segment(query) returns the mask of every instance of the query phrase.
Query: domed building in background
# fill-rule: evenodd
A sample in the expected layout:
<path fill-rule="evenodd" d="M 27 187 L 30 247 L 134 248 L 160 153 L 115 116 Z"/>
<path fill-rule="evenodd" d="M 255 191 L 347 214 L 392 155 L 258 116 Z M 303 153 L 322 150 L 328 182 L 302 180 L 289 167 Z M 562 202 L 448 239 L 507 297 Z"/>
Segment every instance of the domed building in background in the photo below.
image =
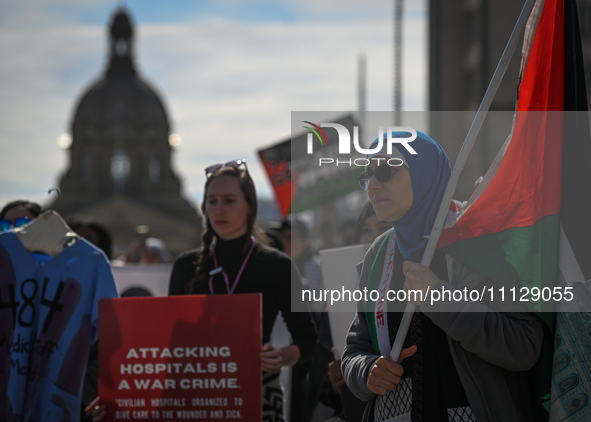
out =
<path fill-rule="evenodd" d="M 197 210 L 181 196 L 181 182 L 171 167 L 170 125 L 163 103 L 153 89 L 138 77 L 133 58 L 133 28 L 128 14 L 123 8 L 115 12 L 110 28 L 110 57 L 105 74 L 82 95 L 75 110 L 72 126 L 72 142 L 69 148 L 70 166 L 60 180 L 61 196 L 52 207 L 66 218 L 77 216 L 89 216 L 97 218 L 107 224 L 113 233 L 116 250 L 122 251 L 136 236 L 136 226 L 149 226 L 149 236 L 161 238 L 173 253 L 196 247 L 200 242 L 202 222 Z"/>

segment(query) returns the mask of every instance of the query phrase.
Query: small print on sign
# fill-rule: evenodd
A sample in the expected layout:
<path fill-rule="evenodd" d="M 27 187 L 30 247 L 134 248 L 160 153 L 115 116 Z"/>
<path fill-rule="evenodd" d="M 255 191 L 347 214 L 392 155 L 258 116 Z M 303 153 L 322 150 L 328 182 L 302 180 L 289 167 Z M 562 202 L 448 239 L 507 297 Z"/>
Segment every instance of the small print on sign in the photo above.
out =
<path fill-rule="evenodd" d="M 186 296 L 163 298 L 137 298 L 108 300 L 100 303 L 99 324 L 99 361 L 100 365 L 99 392 L 101 399 L 107 406 L 108 420 L 182 420 L 186 419 L 215 420 L 261 420 L 261 375 L 260 358 L 261 334 L 260 295 Z M 234 315 L 240 315 L 240 326 L 236 325 Z"/>

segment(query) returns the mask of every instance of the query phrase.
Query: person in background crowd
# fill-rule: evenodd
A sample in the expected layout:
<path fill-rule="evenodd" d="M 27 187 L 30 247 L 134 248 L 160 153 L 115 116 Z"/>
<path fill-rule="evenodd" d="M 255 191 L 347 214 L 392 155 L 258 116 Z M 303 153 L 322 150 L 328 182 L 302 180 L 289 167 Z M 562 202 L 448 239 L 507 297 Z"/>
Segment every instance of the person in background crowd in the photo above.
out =
<path fill-rule="evenodd" d="M 89 218 L 76 218 L 67 220 L 68 226 L 78 234 L 96 246 L 103 251 L 110 261 L 112 258 L 112 236 L 108 228 L 96 220 Z"/>
<path fill-rule="evenodd" d="M 268 239 L 268 246 L 272 247 L 282 252 L 284 252 L 284 247 L 281 235 L 278 229 L 272 227 L 268 227 L 268 228 L 264 230 L 265 234 Z"/>
<path fill-rule="evenodd" d="M 152 237 L 137 239 L 128 247 L 128 251 L 123 255 L 119 257 L 117 261 L 121 262 L 125 262 L 145 264 L 152 264 L 169 262 L 169 255 L 164 242 L 160 239 Z"/>
<path fill-rule="evenodd" d="M 143 264 L 147 264 L 162 263 L 167 262 L 167 256 L 168 254 L 164 243 L 162 240 L 155 238 L 147 238 L 144 245 L 144 249 L 139 259 L 139 263 Z"/>
<path fill-rule="evenodd" d="M 25 200 L 16 200 L 5 205 L 0 212 L 0 232 L 8 230 L 11 228 L 23 226 L 38 216 L 42 213 L 42 207 L 37 203 Z"/>
<path fill-rule="evenodd" d="M 369 302 L 358 304 L 358 312 L 349 330 L 341 365 L 345 382 L 358 398 L 371 403 L 365 416 L 378 422 L 395 420 L 454 421 L 531 421 L 535 419 L 526 371 L 535 365 L 540 355 L 544 335 L 542 323 L 524 308 L 524 312 L 498 312 L 491 302 L 457 302 L 452 314 L 447 304 L 424 301 L 418 296 L 410 302 L 417 307 L 398 362 L 393 361 L 389 355 L 401 321 L 404 304 L 387 301 L 386 315 L 387 323 L 380 323 L 385 315 Z M 440 250 L 435 252 L 430 269 L 420 262 L 451 172 L 448 159 L 439 144 L 419 131 L 412 145 L 417 154 L 412 156 L 405 148 L 392 148 L 391 154 L 379 153 L 367 158 L 385 158 L 373 161 L 358 178 L 373 205 L 378 219 L 391 222 L 394 229 L 377 238 L 366 254 L 361 269 L 359 288 L 383 292 L 416 290 L 424 293 L 434 289 L 456 289 L 459 284 L 468 289 L 486 288 L 495 285 L 493 281 L 457 260 L 448 260 Z M 391 272 L 370 271 L 375 262 L 381 262 L 387 256 L 392 256 Z M 384 159 L 402 159 L 403 164 L 396 166 L 387 165 Z M 392 137 L 405 137 L 403 132 L 393 132 Z M 450 209 L 454 212 L 459 208 L 453 202 Z"/>
<path fill-rule="evenodd" d="M 303 221 L 296 219 L 286 219 L 281 223 L 280 232 L 282 237 L 284 250 L 293 259 L 304 279 L 303 282 L 306 287 L 317 292 L 324 289 L 320 264 L 318 255 L 313 252 L 309 244 L 308 229 Z M 307 388 L 309 372 L 313 361 L 308 361 L 299 363 L 292 368 L 291 387 L 291 420 L 302 420 L 305 412 L 304 406 Z M 313 312 L 315 322 L 319 329 L 322 322 L 322 314 L 326 305 L 323 301 L 311 302 L 311 308 Z"/>
<path fill-rule="evenodd" d="M 341 246 L 347 246 L 355 244 L 354 241 L 355 236 L 356 222 L 353 220 L 345 220 L 340 226 Z"/>
<path fill-rule="evenodd" d="M 309 288 L 316 291 L 322 290 L 324 286 L 323 284 L 321 268 L 318 255 L 311 250 L 308 235 L 309 231 L 305 223 L 297 219 L 287 219 L 282 222 L 280 229 L 284 252 L 293 259 L 304 279 L 303 282 Z M 315 316 L 319 318 L 325 307 L 325 302 L 315 302 L 310 306 L 316 315 Z"/>
<path fill-rule="evenodd" d="M 203 246 L 202 251 L 190 251 L 178 257 L 173 266 L 168 294 L 185 294 L 189 291 L 194 294 L 262 293 L 263 345 L 261 351 L 261 361 L 263 372 L 263 421 L 283 421 L 283 411 L 282 400 L 267 400 L 271 393 L 282 396 L 279 374 L 282 366 L 291 366 L 311 356 L 316 339 L 316 330 L 309 312 L 291 312 L 291 291 L 301 291 L 301 279 L 293 262 L 285 254 L 266 246 L 266 236 L 255 224 L 258 207 L 255 188 L 243 159 L 227 163 L 206 168 L 207 179 L 202 210 L 206 218 L 206 228 L 202 236 Z M 293 344 L 278 350 L 269 343 L 272 327 L 280 310 L 293 339 Z M 209 273 L 216 268 L 223 269 L 213 275 Z"/>
<path fill-rule="evenodd" d="M 371 244 L 379 236 L 392 228 L 392 225 L 386 221 L 379 221 L 376 216 L 372 203 L 369 201 L 364 204 L 355 228 L 354 240 L 354 244 Z"/>
<path fill-rule="evenodd" d="M 281 238 L 283 252 L 284 251 L 291 259 L 292 255 L 291 247 L 292 249 L 292 237 L 291 222 L 288 218 L 282 221 L 278 230 Z"/>

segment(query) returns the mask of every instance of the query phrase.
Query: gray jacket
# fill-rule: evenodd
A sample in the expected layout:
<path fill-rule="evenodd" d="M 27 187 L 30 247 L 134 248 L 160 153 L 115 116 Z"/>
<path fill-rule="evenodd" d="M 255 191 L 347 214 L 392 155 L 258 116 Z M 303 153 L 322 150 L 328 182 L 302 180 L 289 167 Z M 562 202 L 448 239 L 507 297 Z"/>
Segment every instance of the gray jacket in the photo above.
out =
<path fill-rule="evenodd" d="M 532 421 L 531 402 L 524 371 L 533 367 L 540 355 L 543 338 L 543 329 L 541 323 L 533 314 L 526 312 L 507 312 L 510 308 L 502 309 L 503 303 L 493 303 L 484 302 L 453 302 L 451 310 L 449 304 L 436 303 L 432 305 L 426 302 L 419 309 L 447 334 L 451 355 L 470 404 L 479 422 L 491 422 Z M 376 395 L 366 387 L 369 371 L 379 356 L 375 355 L 363 308 L 363 303 L 359 302 L 357 314 L 349 330 L 346 347 L 343 354 L 341 368 L 345 381 L 356 396 L 365 401 L 373 399 Z M 485 285 L 499 287 L 493 281 L 461 262 L 453 260 L 447 264 L 452 273 L 451 285 L 442 281 L 435 287 L 451 289 L 480 288 Z M 360 289 L 365 288 L 369 271 L 385 234 L 377 238 L 368 251 L 360 268 Z"/>

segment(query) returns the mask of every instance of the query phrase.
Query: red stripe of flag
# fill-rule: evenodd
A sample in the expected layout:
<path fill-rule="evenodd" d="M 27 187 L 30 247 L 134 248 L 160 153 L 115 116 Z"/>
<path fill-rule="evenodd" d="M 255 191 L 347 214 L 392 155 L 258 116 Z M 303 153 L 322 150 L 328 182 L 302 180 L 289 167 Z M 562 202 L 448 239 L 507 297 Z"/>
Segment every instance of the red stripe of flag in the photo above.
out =
<path fill-rule="evenodd" d="M 487 187 L 455 225 L 443 231 L 438 246 L 442 248 L 464 239 L 468 239 L 499 232 L 510 228 L 531 226 L 544 217 L 560 212 L 562 137 L 562 113 L 534 113 L 533 110 L 564 110 L 564 11 L 562 2 L 548 0 L 544 7 L 519 93 L 518 110 L 511 142 L 496 173 Z"/>

